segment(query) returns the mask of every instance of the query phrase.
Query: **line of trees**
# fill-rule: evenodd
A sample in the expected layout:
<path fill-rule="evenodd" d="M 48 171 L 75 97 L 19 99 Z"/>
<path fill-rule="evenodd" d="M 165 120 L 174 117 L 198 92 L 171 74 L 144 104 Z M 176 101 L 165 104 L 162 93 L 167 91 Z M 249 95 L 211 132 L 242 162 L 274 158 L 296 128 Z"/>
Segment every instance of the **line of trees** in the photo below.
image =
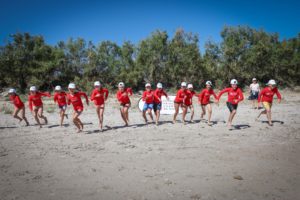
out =
<path fill-rule="evenodd" d="M 224 27 L 221 33 L 222 41 L 218 43 L 208 40 L 205 45 L 205 50 L 202 55 L 199 49 L 199 38 L 196 34 L 188 33 L 181 29 L 177 30 L 171 39 L 166 31 L 155 31 L 147 38 L 141 41 L 136 45 L 127 40 L 120 46 L 110 41 L 103 41 L 96 45 L 81 38 L 75 39 L 70 39 L 66 42 L 61 41 L 53 46 L 47 44 L 42 36 L 33 36 L 28 33 L 17 33 L 10 36 L 10 40 L 4 46 L 0 46 L 0 88 L 15 87 L 25 93 L 30 85 L 36 85 L 42 90 L 51 90 L 57 85 L 67 86 L 68 82 L 76 82 L 83 90 L 91 91 L 93 81 L 99 80 L 110 88 L 115 87 L 121 80 L 136 90 L 143 88 L 146 82 L 156 83 L 161 82 L 167 87 L 178 87 L 181 81 L 186 81 L 192 83 L 197 87 L 203 87 L 203 83 L 207 80 L 212 80 L 217 87 L 222 87 L 228 84 L 230 78 L 236 78 L 242 86 L 247 85 L 253 76 L 264 83 L 269 79 L 275 79 L 283 86 L 292 87 L 300 84 L 300 32 L 297 37 L 286 40 L 280 41 L 278 34 L 267 33 L 263 30 L 258 30 L 246 26 Z"/>

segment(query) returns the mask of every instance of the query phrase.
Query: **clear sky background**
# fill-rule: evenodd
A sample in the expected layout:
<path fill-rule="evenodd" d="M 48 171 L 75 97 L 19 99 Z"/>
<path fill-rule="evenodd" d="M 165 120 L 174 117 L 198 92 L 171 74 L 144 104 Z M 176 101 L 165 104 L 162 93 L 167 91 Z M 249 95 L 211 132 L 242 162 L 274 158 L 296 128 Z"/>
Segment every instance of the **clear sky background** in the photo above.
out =
<path fill-rule="evenodd" d="M 157 29 L 167 31 L 171 37 L 177 28 L 182 28 L 186 31 L 198 34 L 200 39 L 200 48 L 203 49 L 205 43 L 209 38 L 219 43 L 220 39 L 220 32 L 225 25 L 248 25 L 254 28 L 262 28 L 266 31 L 271 33 L 278 32 L 281 39 L 285 38 L 296 37 L 300 31 L 300 1 L 290 0 L 285 0 L 279 1 L 273 0 L 250 0 L 246 1 L 240 0 L 209 1 L 195 0 L 124 0 L 98 0 L 100 1 L 90 0 L 0 0 L 0 45 L 4 45 L 10 34 L 18 32 L 28 32 L 35 35 L 43 35 L 47 43 L 54 45 L 61 40 L 65 41 L 71 37 L 75 38 L 80 37 L 92 41 L 96 44 L 104 40 L 110 40 L 116 42 L 120 45 L 126 40 L 129 40 L 136 44 Z"/>

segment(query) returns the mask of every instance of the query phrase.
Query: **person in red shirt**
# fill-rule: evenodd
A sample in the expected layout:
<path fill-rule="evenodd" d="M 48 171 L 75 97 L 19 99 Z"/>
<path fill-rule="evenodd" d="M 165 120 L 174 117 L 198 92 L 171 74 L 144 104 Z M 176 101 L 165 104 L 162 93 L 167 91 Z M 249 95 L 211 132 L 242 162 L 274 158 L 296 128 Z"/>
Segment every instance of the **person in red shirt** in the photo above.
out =
<path fill-rule="evenodd" d="M 188 84 L 188 90 L 186 91 L 186 95 L 184 99 L 184 104 L 186 107 L 186 108 L 191 110 L 191 118 L 190 122 L 193 123 L 194 121 L 193 122 L 194 113 L 194 109 L 192 99 L 194 95 L 196 95 L 195 91 L 193 90 L 193 86 L 192 84 Z M 185 112 L 183 116 L 184 121 L 185 123 L 185 117 L 187 112 Z"/>
<path fill-rule="evenodd" d="M 14 104 L 14 108 L 13 117 L 19 120 L 20 123 L 23 119 L 25 122 L 27 127 L 28 125 L 29 127 L 29 123 L 25 115 L 25 108 L 24 104 L 20 98 L 16 93 L 16 90 L 14 89 L 10 89 L 8 93 L 9 93 L 9 97 L 13 104 Z M 21 112 L 21 117 L 19 116 L 18 115 L 19 112 Z"/>
<path fill-rule="evenodd" d="M 60 110 L 60 126 L 63 126 L 64 117 L 68 118 L 67 117 L 67 113 L 66 115 L 65 113 L 67 106 L 67 102 L 66 98 L 67 94 L 63 91 L 62 90 L 61 86 L 56 86 L 55 88 L 54 101 L 58 106 Z"/>
<path fill-rule="evenodd" d="M 163 90 L 163 87 L 161 83 L 158 83 L 157 86 L 156 90 L 154 92 L 154 101 L 153 108 L 156 118 L 156 125 L 158 125 L 159 124 L 160 112 L 162 106 L 162 102 L 161 97 L 164 96 L 167 98 L 168 98 L 168 97 L 167 93 Z"/>
<path fill-rule="evenodd" d="M 34 117 L 36 121 L 40 127 L 41 128 L 42 126 L 40 122 L 39 118 L 42 118 L 45 122 L 46 125 L 48 122 L 47 118 L 43 115 L 43 106 L 42 97 L 44 96 L 51 97 L 50 93 L 43 93 L 36 90 L 38 89 L 34 86 L 31 86 L 30 89 L 30 94 L 28 98 L 29 106 L 30 109 L 33 113 Z"/>
<path fill-rule="evenodd" d="M 212 94 L 217 102 L 217 97 L 212 88 L 212 83 L 211 81 L 207 81 L 206 84 L 206 88 L 202 90 L 200 94 L 198 96 L 199 103 L 202 109 L 201 118 L 202 120 L 206 113 L 206 109 L 207 107 L 208 117 L 208 125 L 210 126 L 213 124 L 211 123 L 212 107 L 210 101 L 210 97 Z"/>
<path fill-rule="evenodd" d="M 182 82 L 181 85 L 181 89 L 178 90 L 175 98 L 174 103 L 175 112 L 173 118 L 173 123 L 176 123 L 176 119 L 179 112 L 179 109 L 180 105 L 183 111 L 182 119 L 183 123 L 185 123 L 183 115 L 184 116 L 185 116 L 187 111 L 187 108 L 185 104 L 184 103 L 184 99 L 186 95 L 187 90 L 186 89 L 187 85 L 186 82 Z"/>
<path fill-rule="evenodd" d="M 271 115 L 271 111 L 273 99 L 275 93 L 278 98 L 278 103 L 280 103 L 282 98 L 276 86 L 276 84 L 275 80 L 269 80 L 268 84 L 267 84 L 268 86 L 263 89 L 259 94 L 258 99 L 258 105 L 260 108 L 260 103 L 261 101 L 265 109 L 266 110 L 262 111 L 259 115 L 258 114 L 257 121 L 259 118 L 262 114 L 266 114 L 267 115 L 268 123 L 271 126 L 273 126 Z"/>
<path fill-rule="evenodd" d="M 74 111 L 73 114 L 73 122 L 77 128 L 78 129 L 78 133 L 82 131 L 83 129 L 83 124 L 79 118 L 79 117 L 83 111 L 83 104 L 81 98 L 81 96 L 84 96 L 86 100 L 86 104 L 89 105 L 89 102 L 88 97 L 86 94 L 86 93 L 80 91 L 76 91 L 76 86 L 74 83 L 70 83 L 68 86 L 69 93 L 67 95 L 67 101 L 68 105 L 72 104 L 73 106 Z"/>
<path fill-rule="evenodd" d="M 145 86 L 146 89 L 145 90 L 143 93 L 142 98 L 143 101 L 145 101 L 143 109 L 143 117 L 145 121 L 146 125 L 148 122 L 148 120 L 146 116 L 146 113 L 148 113 L 153 123 L 153 118 L 152 111 L 154 103 L 154 92 L 151 88 L 151 84 L 149 83 L 148 82 Z"/>
<path fill-rule="evenodd" d="M 121 81 L 118 85 L 118 91 L 116 95 L 117 99 L 120 104 L 120 110 L 121 116 L 124 122 L 125 122 L 125 126 L 128 126 L 129 124 L 129 112 L 128 112 L 131 105 L 130 96 L 134 95 L 131 88 L 125 88 L 125 84 L 122 82 Z"/>
<path fill-rule="evenodd" d="M 96 81 L 94 84 L 95 89 L 92 92 L 91 96 L 90 98 L 92 102 L 93 100 L 95 107 L 96 105 L 96 112 L 98 117 L 100 129 L 102 132 L 103 128 L 103 116 L 105 105 L 105 101 L 107 100 L 109 92 L 105 87 L 104 89 L 99 81 Z"/>
<path fill-rule="evenodd" d="M 219 94 L 217 98 L 219 103 L 220 96 L 221 97 L 223 93 L 228 93 L 228 99 L 226 103 L 230 113 L 228 120 L 228 126 L 231 131 L 233 128 L 232 123 L 234 116 L 235 116 L 238 105 L 238 103 L 242 101 L 244 98 L 242 91 L 237 85 L 238 83 L 236 79 L 232 79 L 230 83 L 231 83 L 231 87 L 223 89 Z"/>

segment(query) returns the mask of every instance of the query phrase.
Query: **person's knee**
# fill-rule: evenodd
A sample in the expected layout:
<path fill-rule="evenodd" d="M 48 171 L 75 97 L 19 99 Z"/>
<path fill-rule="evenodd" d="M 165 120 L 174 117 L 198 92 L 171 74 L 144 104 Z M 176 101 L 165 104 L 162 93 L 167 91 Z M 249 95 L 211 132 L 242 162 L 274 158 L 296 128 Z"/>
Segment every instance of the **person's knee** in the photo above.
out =
<path fill-rule="evenodd" d="M 234 110 L 233 109 L 232 114 L 236 114 L 236 110 Z"/>

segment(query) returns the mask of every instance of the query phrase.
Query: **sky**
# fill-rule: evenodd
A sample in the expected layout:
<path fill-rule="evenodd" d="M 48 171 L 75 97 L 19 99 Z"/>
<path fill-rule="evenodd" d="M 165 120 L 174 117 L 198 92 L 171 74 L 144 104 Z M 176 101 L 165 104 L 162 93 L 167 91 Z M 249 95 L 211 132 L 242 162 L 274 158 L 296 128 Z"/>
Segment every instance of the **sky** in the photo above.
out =
<path fill-rule="evenodd" d="M 75 38 L 80 37 L 97 44 L 104 40 L 110 40 L 120 45 L 125 41 L 129 40 L 135 44 L 149 36 L 156 30 L 167 31 L 171 38 L 174 34 L 177 28 L 182 28 L 188 32 L 192 32 L 198 35 L 200 40 L 199 45 L 202 50 L 206 41 L 211 40 L 217 42 L 221 42 L 220 32 L 224 26 L 229 26 L 246 25 L 258 29 L 263 29 L 270 33 L 278 32 L 281 39 L 295 37 L 300 33 L 300 1 L 290 0 L 282 0 L 278 1 L 274 0 L 250 0 L 246 1 L 240 0 L 205 0 L 123 0 L 79 0 L 0 0 L 0 45 L 4 45 L 8 40 L 10 34 L 28 32 L 34 35 L 42 35 L 48 44 L 55 45 L 59 41 L 67 41 L 70 37 Z"/>

